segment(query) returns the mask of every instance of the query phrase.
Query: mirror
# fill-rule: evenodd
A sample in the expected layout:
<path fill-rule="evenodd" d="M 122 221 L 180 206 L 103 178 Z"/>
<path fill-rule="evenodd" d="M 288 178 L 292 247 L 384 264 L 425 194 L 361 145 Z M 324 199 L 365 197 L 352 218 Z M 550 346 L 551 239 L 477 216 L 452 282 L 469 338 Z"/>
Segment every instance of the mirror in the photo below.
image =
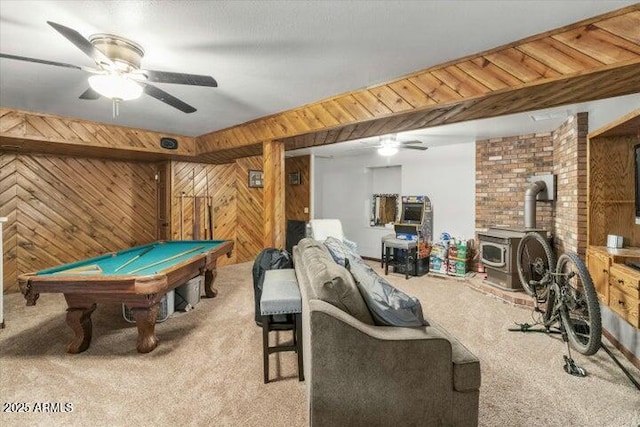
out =
<path fill-rule="evenodd" d="M 393 223 L 398 221 L 399 206 L 399 201 L 400 199 L 398 194 L 374 194 L 372 198 L 372 209 L 370 221 L 370 226 L 384 226 L 389 223 Z"/>

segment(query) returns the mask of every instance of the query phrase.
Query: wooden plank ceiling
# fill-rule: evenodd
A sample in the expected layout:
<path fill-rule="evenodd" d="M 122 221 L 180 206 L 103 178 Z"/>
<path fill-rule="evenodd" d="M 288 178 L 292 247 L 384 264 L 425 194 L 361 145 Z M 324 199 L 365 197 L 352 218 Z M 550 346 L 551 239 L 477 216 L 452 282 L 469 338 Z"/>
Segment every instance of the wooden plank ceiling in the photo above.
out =
<path fill-rule="evenodd" d="M 640 3 L 629 7 L 485 52 L 433 67 L 387 83 L 348 93 L 198 137 L 196 143 L 202 161 L 225 162 L 236 157 L 259 154 L 262 140 L 284 140 L 287 150 L 335 143 L 353 139 L 526 111 L 640 92 Z"/>
<path fill-rule="evenodd" d="M 261 155 L 263 141 L 282 140 L 287 150 L 335 143 L 365 137 L 429 127 L 623 95 L 640 92 L 640 3 L 625 8 L 484 52 L 443 64 L 382 84 L 344 94 L 194 138 L 175 136 L 181 148 L 172 152 L 159 148 L 159 141 L 160 133 L 0 108 L 0 150 L 17 150 L 58 154 L 150 160 L 167 159 L 213 163 L 228 163 L 238 158 Z"/>

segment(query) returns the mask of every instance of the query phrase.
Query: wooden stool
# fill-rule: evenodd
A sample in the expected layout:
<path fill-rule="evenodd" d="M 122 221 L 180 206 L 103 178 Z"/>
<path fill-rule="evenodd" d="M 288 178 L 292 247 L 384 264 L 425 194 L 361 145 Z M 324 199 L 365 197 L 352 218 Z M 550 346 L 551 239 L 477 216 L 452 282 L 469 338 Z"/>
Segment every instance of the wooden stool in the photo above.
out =
<path fill-rule="evenodd" d="M 381 237 L 381 268 L 384 268 L 385 252 L 385 244 L 386 240 L 395 238 L 395 234 L 391 233 Z"/>
<path fill-rule="evenodd" d="M 260 304 L 260 309 L 262 318 L 263 342 L 264 383 L 269 383 L 269 354 L 288 351 L 293 351 L 297 353 L 298 363 L 298 372 L 299 382 L 304 380 L 303 366 L 302 327 L 301 315 L 302 311 L 301 296 L 295 274 L 295 270 L 291 269 L 266 270 Z M 269 346 L 269 331 L 281 329 L 293 329 L 293 345 Z M 293 324 L 270 323 L 271 315 L 292 314 L 294 318 Z"/>

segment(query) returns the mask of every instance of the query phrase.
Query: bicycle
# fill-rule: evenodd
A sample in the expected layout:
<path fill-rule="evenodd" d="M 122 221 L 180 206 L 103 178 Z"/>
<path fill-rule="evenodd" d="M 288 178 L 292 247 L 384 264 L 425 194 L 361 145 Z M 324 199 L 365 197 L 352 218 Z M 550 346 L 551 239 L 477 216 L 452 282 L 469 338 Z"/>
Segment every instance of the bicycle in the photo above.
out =
<path fill-rule="evenodd" d="M 583 355 L 594 355 L 602 346 L 602 332 L 600 308 L 594 286 L 584 262 L 573 251 L 561 254 L 556 263 L 551 248 L 543 236 L 535 232 L 530 232 L 523 237 L 518 245 L 516 259 L 518 275 L 523 288 L 534 299 L 534 312 L 542 316 L 532 325 L 525 323 L 509 330 L 528 332 L 560 333 L 567 346 L 567 353 L 564 357 L 564 368 L 567 373 L 578 376 L 586 376 L 586 370 L 577 366 L 571 357 L 570 346 Z M 532 329 L 532 326 L 543 325 L 545 329 Z"/>

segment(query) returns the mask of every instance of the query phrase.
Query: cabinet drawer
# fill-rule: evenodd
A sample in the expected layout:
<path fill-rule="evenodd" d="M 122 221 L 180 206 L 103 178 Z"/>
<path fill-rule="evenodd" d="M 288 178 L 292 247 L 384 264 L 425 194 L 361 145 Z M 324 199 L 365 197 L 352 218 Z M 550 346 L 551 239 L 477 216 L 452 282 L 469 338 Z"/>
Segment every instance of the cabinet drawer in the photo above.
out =
<path fill-rule="evenodd" d="M 624 265 L 618 264 L 613 264 L 609 269 L 609 281 L 610 285 L 618 287 L 623 292 L 636 299 L 640 299 L 640 273 Z"/>
<path fill-rule="evenodd" d="M 639 315 L 640 309 L 640 302 L 638 298 L 634 298 L 622 291 L 618 286 L 613 285 L 610 286 L 609 295 L 610 296 L 609 303 L 610 308 L 622 317 L 628 322 L 636 328 L 640 328 L 640 319 Z"/>

